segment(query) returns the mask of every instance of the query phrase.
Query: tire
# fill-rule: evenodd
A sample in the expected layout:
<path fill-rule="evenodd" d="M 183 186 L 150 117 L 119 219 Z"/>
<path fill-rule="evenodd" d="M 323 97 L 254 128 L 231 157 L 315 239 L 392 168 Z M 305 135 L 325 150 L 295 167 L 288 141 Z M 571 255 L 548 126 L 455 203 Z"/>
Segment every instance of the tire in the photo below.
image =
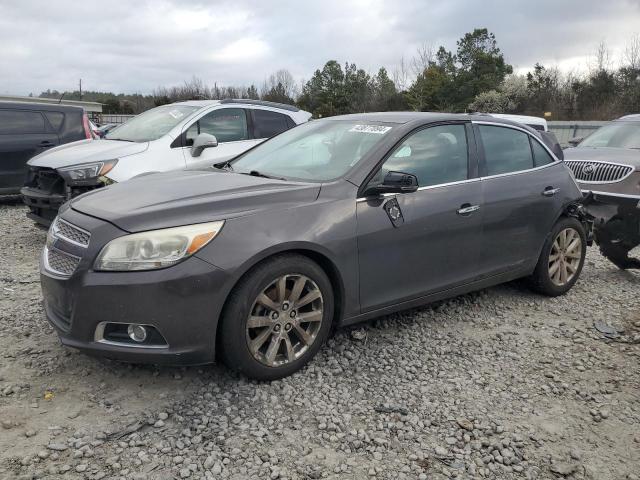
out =
<path fill-rule="evenodd" d="M 587 244 L 585 231 L 583 226 L 577 219 L 570 217 L 562 217 L 556 222 L 543 246 L 539 259 L 533 274 L 529 278 L 529 283 L 533 290 L 545 295 L 553 297 L 562 295 L 569 291 L 578 279 L 584 264 Z M 563 231 L 573 236 L 568 242 L 565 236 L 565 246 L 561 247 Z M 551 257 L 552 253 L 556 259 L 562 257 L 564 264 L 560 263 L 556 269 L 557 260 L 552 263 Z M 579 238 L 580 246 L 574 246 L 570 251 L 566 250 Z M 563 267 L 566 275 L 564 279 L 560 278 Z M 580 257 L 574 258 L 579 253 Z"/>
<path fill-rule="evenodd" d="M 300 369 L 314 357 L 329 335 L 334 315 L 334 298 L 331 282 L 321 267 L 307 257 L 296 254 L 286 254 L 271 258 L 257 265 L 245 275 L 231 293 L 224 310 L 218 340 L 221 358 L 228 367 L 256 380 L 275 380 L 292 374 Z"/>

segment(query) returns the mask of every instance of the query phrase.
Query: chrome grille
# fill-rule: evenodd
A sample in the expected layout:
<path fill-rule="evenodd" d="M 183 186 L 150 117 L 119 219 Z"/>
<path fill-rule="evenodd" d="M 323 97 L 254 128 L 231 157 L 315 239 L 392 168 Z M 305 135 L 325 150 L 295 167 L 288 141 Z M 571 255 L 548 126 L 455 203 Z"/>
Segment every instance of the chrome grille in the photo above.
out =
<path fill-rule="evenodd" d="M 609 162 L 572 160 L 566 160 L 565 162 L 572 171 L 577 180 L 584 183 L 591 183 L 596 184 L 620 182 L 630 175 L 634 169 L 632 166 Z"/>
<path fill-rule="evenodd" d="M 59 275 L 65 276 L 69 276 L 73 274 L 80 262 L 80 258 L 54 248 L 50 248 L 46 247 L 45 251 L 47 267 L 48 270 Z"/>
<path fill-rule="evenodd" d="M 83 247 L 88 246 L 91 235 L 90 233 L 64 220 L 57 217 L 53 227 L 53 234 L 57 237 Z"/>

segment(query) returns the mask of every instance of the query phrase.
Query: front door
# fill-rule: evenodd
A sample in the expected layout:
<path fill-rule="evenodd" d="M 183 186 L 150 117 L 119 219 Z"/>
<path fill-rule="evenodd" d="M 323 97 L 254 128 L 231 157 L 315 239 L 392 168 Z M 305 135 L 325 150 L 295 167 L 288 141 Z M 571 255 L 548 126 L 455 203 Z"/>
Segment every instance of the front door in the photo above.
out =
<path fill-rule="evenodd" d="M 262 141 L 250 138 L 246 112 L 243 108 L 220 108 L 206 114 L 186 128 L 185 145 L 183 152 L 187 169 L 198 169 L 210 167 L 214 164 L 231 159 Z M 218 142 L 218 146 L 204 149 L 200 156 L 195 157 L 191 156 L 191 146 L 194 140 L 201 133 L 206 133 L 215 136 Z"/>
<path fill-rule="evenodd" d="M 391 154 L 382 166 L 380 176 L 392 170 L 416 175 L 420 188 L 416 192 L 383 197 L 358 199 L 357 210 L 361 310 L 365 312 L 440 291 L 472 281 L 476 275 L 482 241 L 482 191 L 480 179 L 469 177 L 469 151 L 465 124 L 445 124 L 421 129 L 407 137 Z M 471 160 L 475 163 L 475 151 Z"/>

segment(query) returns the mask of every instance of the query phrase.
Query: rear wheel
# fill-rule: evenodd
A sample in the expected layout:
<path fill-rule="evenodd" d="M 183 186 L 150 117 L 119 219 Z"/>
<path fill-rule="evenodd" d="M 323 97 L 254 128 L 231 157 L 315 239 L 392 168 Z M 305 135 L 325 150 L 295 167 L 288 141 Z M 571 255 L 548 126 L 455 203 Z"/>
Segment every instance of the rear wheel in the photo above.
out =
<path fill-rule="evenodd" d="M 549 296 L 560 296 L 570 290 L 577 280 L 583 267 L 586 251 L 586 237 L 583 225 L 577 219 L 562 217 L 554 226 L 544 245 L 535 270 L 530 278 L 530 282 L 534 290 Z"/>
<path fill-rule="evenodd" d="M 330 281 L 322 269 L 316 263 L 302 255 L 283 255 L 268 260 L 251 270 L 232 292 L 223 316 L 219 341 L 222 357 L 226 365 L 258 380 L 272 380 L 289 375 L 301 368 L 316 354 L 328 336 L 333 316 L 333 293 Z"/>

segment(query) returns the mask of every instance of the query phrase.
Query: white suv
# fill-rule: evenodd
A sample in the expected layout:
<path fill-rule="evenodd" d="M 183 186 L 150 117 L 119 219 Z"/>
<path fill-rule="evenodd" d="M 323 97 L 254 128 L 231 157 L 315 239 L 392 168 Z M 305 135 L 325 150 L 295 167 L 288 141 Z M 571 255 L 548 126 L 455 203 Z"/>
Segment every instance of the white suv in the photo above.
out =
<path fill-rule="evenodd" d="M 21 190 L 24 201 L 30 208 L 29 217 L 47 226 L 55 216 L 60 205 L 72 197 L 96 188 L 116 182 L 121 182 L 143 174 L 174 170 L 206 168 L 234 157 L 268 138 L 309 120 L 312 114 L 289 105 L 253 100 L 228 99 L 217 101 L 188 101 L 161 106 L 143 113 L 111 131 L 101 140 L 83 140 L 53 148 L 31 159 L 28 163 L 29 170 L 26 184 Z"/>

